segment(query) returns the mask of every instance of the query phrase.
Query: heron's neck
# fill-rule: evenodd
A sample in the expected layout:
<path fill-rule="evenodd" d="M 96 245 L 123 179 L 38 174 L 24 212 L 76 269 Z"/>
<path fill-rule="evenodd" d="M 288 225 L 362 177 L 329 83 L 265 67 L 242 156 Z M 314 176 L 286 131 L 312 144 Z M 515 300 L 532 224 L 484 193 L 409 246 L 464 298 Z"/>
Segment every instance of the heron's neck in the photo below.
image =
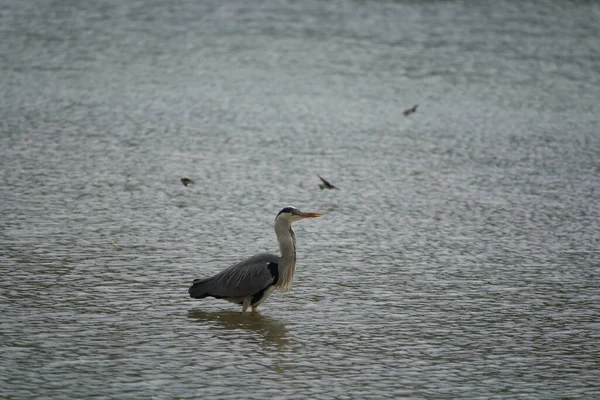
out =
<path fill-rule="evenodd" d="M 277 286 L 281 291 L 289 291 L 291 287 L 295 273 L 296 255 L 295 236 L 290 223 L 284 220 L 276 220 L 275 225 L 275 231 L 279 244 L 281 255 L 281 265 L 279 265 L 279 278 Z"/>

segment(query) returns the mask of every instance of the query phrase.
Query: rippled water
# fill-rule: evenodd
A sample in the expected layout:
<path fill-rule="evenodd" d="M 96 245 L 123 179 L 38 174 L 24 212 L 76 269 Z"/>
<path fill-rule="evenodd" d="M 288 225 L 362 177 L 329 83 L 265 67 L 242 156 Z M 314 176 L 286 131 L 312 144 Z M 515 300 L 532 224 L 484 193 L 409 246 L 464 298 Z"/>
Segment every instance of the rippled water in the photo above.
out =
<path fill-rule="evenodd" d="M 0 262 L 2 273 L 0 285 L 0 398 L 273 398 L 590 399 L 600 397 L 600 122 L 600 7 L 596 2 L 328 1 L 223 2 L 161 1 L 134 2 L 6 1 L 0 14 Z M 277 249 L 272 224 L 278 210 L 288 204 L 327 214 L 321 219 L 296 223 L 299 267 L 291 294 L 274 294 L 256 315 L 240 315 L 238 307 L 220 300 L 190 300 L 187 291 L 191 279 L 210 275 L 245 256 Z M 319 191 L 317 173 L 328 177 L 341 191 Z M 401 110 L 419 104 L 417 113 L 405 118 Z M 197 182 L 186 189 L 178 180 L 185 175 Z"/>

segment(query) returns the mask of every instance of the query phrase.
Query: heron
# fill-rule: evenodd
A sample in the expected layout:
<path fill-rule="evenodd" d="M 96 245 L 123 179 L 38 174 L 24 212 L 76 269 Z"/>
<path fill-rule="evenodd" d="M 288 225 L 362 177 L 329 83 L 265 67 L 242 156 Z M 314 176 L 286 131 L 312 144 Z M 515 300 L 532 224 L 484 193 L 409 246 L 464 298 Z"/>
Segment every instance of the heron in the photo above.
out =
<path fill-rule="evenodd" d="M 341 190 L 329 182 L 319 175 L 318 176 L 322 182 L 322 184 L 318 184 L 321 190 L 326 189 L 330 189 Z"/>
<path fill-rule="evenodd" d="M 411 114 L 416 112 L 417 110 L 418 105 L 419 104 L 415 105 L 411 108 L 404 110 L 403 113 L 404 116 L 409 116 Z"/>
<path fill-rule="evenodd" d="M 225 300 L 242 306 L 242 313 L 245 313 L 250 305 L 253 312 L 257 312 L 260 305 L 277 289 L 282 292 L 286 292 L 291 289 L 296 269 L 296 246 L 295 235 L 291 226 L 293 222 L 308 218 L 315 218 L 323 215 L 319 213 L 309 212 L 303 212 L 291 205 L 282 209 L 275 218 L 274 229 L 279 245 L 281 256 L 268 253 L 259 254 L 232 265 L 214 276 L 203 279 L 195 279 L 188 291 L 192 298 L 200 299 L 208 297 L 212 297 Z"/>
<path fill-rule="evenodd" d="M 192 179 L 186 178 L 181 178 L 181 183 L 182 181 L 183 185 L 187 187 L 189 184 L 193 184 L 195 183 Z"/>

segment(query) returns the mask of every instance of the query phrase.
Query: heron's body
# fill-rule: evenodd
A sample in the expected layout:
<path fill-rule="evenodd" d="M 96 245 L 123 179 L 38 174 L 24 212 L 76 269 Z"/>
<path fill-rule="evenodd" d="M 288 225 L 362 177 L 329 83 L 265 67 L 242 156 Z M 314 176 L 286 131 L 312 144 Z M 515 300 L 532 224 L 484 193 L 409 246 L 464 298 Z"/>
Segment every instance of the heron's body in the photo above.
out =
<path fill-rule="evenodd" d="M 295 236 L 291 226 L 292 222 L 300 219 L 320 216 L 322 214 L 310 213 L 303 213 L 292 207 L 286 207 L 278 215 L 275 221 L 275 231 L 279 244 L 281 256 L 265 253 L 251 257 L 231 266 L 210 278 L 194 280 L 189 290 L 190 297 L 201 299 L 207 297 L 212 297 L 229 301 L 243 306 L 244 313 L 250 305 L 253 311 L 269 297 L 276 288 L 282 291 L 289 291 L 293 281 L 296 265 L 296 257 Z"/>

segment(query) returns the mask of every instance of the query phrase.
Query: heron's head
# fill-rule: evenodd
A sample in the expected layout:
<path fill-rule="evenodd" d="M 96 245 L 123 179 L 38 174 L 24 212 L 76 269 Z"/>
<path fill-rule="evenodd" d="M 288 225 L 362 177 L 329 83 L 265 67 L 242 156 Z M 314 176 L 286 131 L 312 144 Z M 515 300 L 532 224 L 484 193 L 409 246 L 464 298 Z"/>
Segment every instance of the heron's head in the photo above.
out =
<path fill-rule="evenodd" d="M 307 213 L 303 212 L 293 206 L 289 206 L 282 209 L 278 214 L 275 221 L 282 219 L 286 220 L 290 223 L 303 219 L 308 218 L 315 218 L 323 215 L 319 213 Z"/>

